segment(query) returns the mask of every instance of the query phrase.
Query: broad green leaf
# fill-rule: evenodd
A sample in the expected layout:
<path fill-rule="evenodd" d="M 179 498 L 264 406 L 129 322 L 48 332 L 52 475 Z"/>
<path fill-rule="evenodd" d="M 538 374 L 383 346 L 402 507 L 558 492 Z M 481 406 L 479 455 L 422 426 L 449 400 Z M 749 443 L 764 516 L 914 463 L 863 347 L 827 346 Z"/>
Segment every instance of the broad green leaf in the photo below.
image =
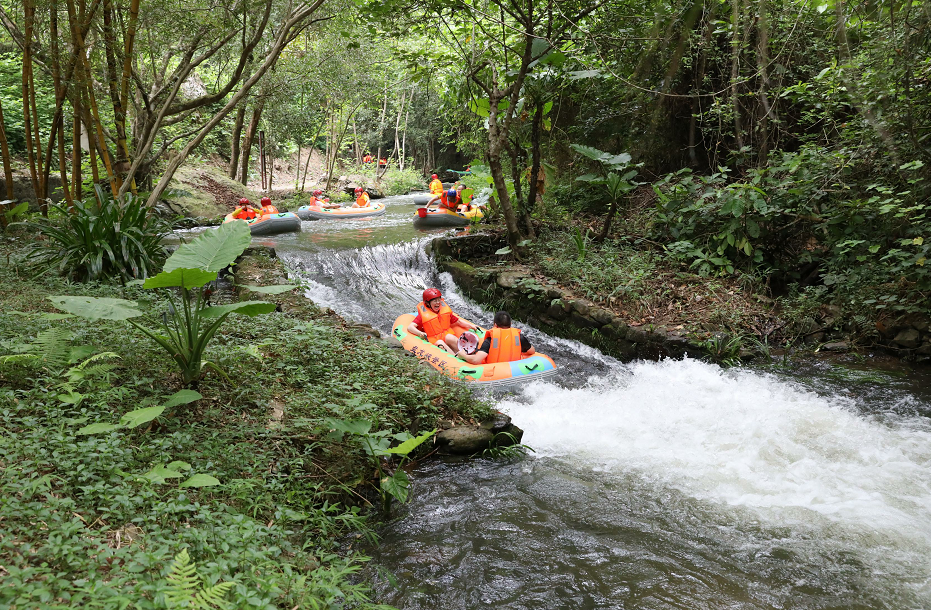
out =
<path fill-rule="evenodd" d="M 179 461 L 173 461 L 167 465 L 168 470 L 182 471 L 186 471 L 192 468 L 190 464 L 186 462 L 178 460 Z"/>
<path fill-rule="evenodd" d="M 612 157 L 610 154 L 594 148 L 587 146 L 575 144 L 570 145 L 575 151 L 592 160 L 602 162 Z"/>
<path fill-rule="evenodd" d="M 195 474 L 179 485 L 182 488 L 195 488 L 215 486 L 222 484 L 218 479 L 210 475 L 204 474 Z"/>
<path fill-rule="evenodd" d="M 396 499 L 401 503 L 405 503 L 408 497 L 410 481 L 405 471 L 399 469 L 390 477 L 386 477 L 381 480 L 380 486 L 383 491 Z"/>
<path fill-rule="evenodd" d="M 591 182 L 596 184 L 604 182 L 604 178 L 598 175 L 594 174 L 584 174 L 576 178 L 577 181 Z"/>
<path fill-rule="evenodd" d="M 179 247 L 166 262 L 163 271 L 170 272 L 179 269 L 198 269 L 209 272 L 217 272 L 227 267 L 234 262 L 251 243 L 251 234 L 247 222 L 227 222 L 216 229 L 207 231 L 190 242 Z"/>
<path fill-rule="evenodd" d="M 187 389 L 184 389 L 177 392 L 168 398 L 163 405 L 164 408 L 169 408 L 183 404 L 187 404 L 203 398 L 201 394 L 195 391 Z"/>
<path fill-rule="evenodd" d="M 56 320 L 68 319 L 74 317 L 74 314 L 50 313 L 45 313 L 39 316 L 42 319 L 55 321 Z"/>
<path fill-rule="evenodd" d="M 75 433 L 78 435 L 86 435 L 97 434 L 107 432 L 121 428 L 122 426 L 117 424 L 95 423 L 81 428 Z"/>
<path fill-rule="evenodd" d="M 603 161 L 606 165 L 617 166 L 623 166 L 629 164 L 632 159 L 631 155 L 627 153 L 620 153 L 620 154 L 609 157 Z"/>
<path fill-rule="evenodd" d="M 9 219 L 19 214 L 24 214 L 28 209 L 28 202 L 23 202 L 4 213 Z"/>
<path fill-rule="evenodd" d="M 178 471 L 169 469 L 162 465 L 157 465 L 149 471 L 140 476 L 145 479 L 146 479 L 155 484 L 163 484 L 167 482 L 166 480 L 172 478 L 181 478 L 184 476 Z"/>
<path fill-rule="evenodd" d="M 405 456 L 407 455 L 417 447 L 431 438 L 436 433 L 435 429 L 417 437 L 409 439 L 405 441 L 396 447 L 386 450 L 390 453 Z"/>
<path fill-rule="evenodd" d="M 601 72 L 598 70 L 584 70 L 580 71 L 572 71 L 568 72 L 568 80 L 572 81 L 577 80 L 597 77 L 601 75 Z"/>
<path fill-rule="evenodd" d="M 276 304 L 262 301 L 244 301 L 242 302 L 205 308 L 200 312 L 203 317 L 218 317 L 231 312 L 252 316 L 269 313 L 275 310 Z"/>
<path fill-rule="evenodd" d="M 506 246 L 497 250 L 495 253 L 497 255 L 504 255 L 509 254 L 512 252 L 511 248 Z"/>
<path fill-rule="evenodd" d="M 144 288 L 150 289 L 174 287 L 191 288 L 203 286 L 217 278 L 217 272 L 210 272 L 195 268 L 178 268 L 169 272 L 164 271 L 155 276 L 148 278 L 144 284 Z"/>
<path fill-rule="evenodd" d="M 134 428 L 151 421 L 157 418 L 165 410 L 165 406 L 154 406 L 131 411 L 123 415 L 120 420 L 120 425 L 129 428 Z"/>
<path fill-rule="evenodd" d="M 912 244 L 915 245 L 922 245 L 924 240 L 923 241 L 923 237 L 917 237 L 912 240 Z"/>
<path fill-rule="evenodd" d="M 49 296 L 48 298 L 56 308 L 93 321 L 100 320 L 123 320 L 140 316 L 144 313 L 139 309 L 137 302 L 122 299 L 85 297 L 81 296 Z"/>
<path fill-rule="evenodd" d="M 241 287 L 251 291 L 266 294 L 281 294 L 299 287 L 295 285 L 286 285 L 257 286 L 245 285 L 239 287 Z"/>
<path fill-rule="evenodd" d="M 488 117 L 490 113 L 489 111 L 490 105 L 488 99 L 480 98 L 475 100 L 470 103 L 470 110 L 474 113 L 481 117 Z"/>
<path fill-rule="evenodd" d="M 326 418 L 325 423 L 329 428 L 352 434 L 359 435 L 367 434 L 371 428 L 372 422 L 363 419 L 349 420 L 342 420 L 331 418 Z"/>

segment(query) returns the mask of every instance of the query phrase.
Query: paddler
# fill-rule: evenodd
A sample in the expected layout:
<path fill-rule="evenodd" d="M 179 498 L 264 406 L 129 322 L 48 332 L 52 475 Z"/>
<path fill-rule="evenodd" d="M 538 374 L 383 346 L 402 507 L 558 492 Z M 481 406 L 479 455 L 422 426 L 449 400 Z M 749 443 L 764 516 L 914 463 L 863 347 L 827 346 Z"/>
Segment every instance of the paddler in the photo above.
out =
<path fill-rule="evenodd" d="M 369 207 L 370 198 L 368 194 L 367 194 L 362 187 L 356 187 L 355 191 L 356 199 L 355 203 L 350 207 L 356 208 L 365 207 Z"/>
<path fill-rule="evenodd" d="M 430 182 L 429 189 L 432 196 L 439 196 L 443 189 L 443 183 L 439 179 L 437 174 L 433 174 L 431 177 L 432 181 Z"/>
<path fill-rule="evenodd" d="M 250 201 L 246 198 L 240 198 L 238 207 L 233 211 L 231 215 L 233 219 L 251 220 L 262 214 L 261 210 L 251 205 Z"/>
<path fill-rule="evenodd" d="M 261 211 L 262 215 L 278 214 L 279 212 L 277 208 L 273 205 L 269 197 L 263 197 L 261 200 Z"/>
<path fill-rule="evenodd" d="M 456 346 L 456 357 L 475 365 L 498 363 L 519 360 L 524 356 L 534 355 L 535 350 L 529 341 L 522 335 L 520 330 L 511 327 L 512 320 L 508 312 L 500 311 L 495 314 L 493 328 L 487 331 L 481 345 L 474 354 L 468 354 Z"/>
<path fill-rule="evenodd" d="M 423 301 L 417 305 L 418 314 L 409 325 L 407 331 L 428 341 L 444 351 L 455 353 L 458 349 L 458 337 L 450 331 L 455 325 L 465 330 L 477 330 L 476 326 L 457 317 L 445 302 L 440 291 L 435 288 L 429 288 L 422 293 Z"/>

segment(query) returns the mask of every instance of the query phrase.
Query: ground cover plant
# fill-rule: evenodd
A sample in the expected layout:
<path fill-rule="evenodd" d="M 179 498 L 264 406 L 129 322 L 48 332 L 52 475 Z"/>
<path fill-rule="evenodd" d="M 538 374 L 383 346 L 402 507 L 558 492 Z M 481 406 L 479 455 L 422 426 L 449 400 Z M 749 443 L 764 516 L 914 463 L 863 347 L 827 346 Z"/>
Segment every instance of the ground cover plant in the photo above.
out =
<path fill-rule="evenodd" d="M 208 373 L 195 394 L 177 395 L 183 383 L 169 356 L 123 322 L 91 321 L 55 312 L 45 298 L 59 293 L 138 300 L 145 294 L 141 287 L 67 283 L 63 278 L 22 274 L 16 251 L 11 254 L 11 265 L 0 269 L 0 298 L 12 313 L 0 319 L 0 355 L 37 357 L 0 360 L 0 411 L 4 420 L 0 448 L 3 536 L 0 540 L 0 564 L 4 569 L 1 606 L 29 610 L 85 606 L 93 608 L 165 608 L 180 600 L 214 596 L 233 608 L 372 607 L 363 584 L 352 579 L 364 558 L 339 540 L 353 531 L 369 538 L 378 481 L 372 481 L 370 458 L 356 444 L 329 439 L 325 418 L 366 418 L 376 430 L 428 432 L 438 417 L 479 415 L 488 408 L 373 341 L 356 336 L 308 304 L 301 316 L 276 313 L 223 327 L 206 353 L 226 370 L 233 383 Z M 125 424 L 113 429 L 87 429 L 95 424 Z M 155 297 L 153 307 L 169 306 Z"/>

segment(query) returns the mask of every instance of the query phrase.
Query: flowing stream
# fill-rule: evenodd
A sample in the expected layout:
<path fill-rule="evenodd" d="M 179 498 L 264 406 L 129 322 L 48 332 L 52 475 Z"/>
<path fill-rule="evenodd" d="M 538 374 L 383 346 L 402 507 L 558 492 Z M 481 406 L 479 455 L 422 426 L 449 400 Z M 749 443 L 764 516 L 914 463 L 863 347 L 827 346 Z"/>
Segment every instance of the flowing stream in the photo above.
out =
<path fill-rule="evenodd" d="M 404 609 L 512 609 L 665 608 L 916 609 L 931 606 L 931 376 L 901 367 L 886 372 L 855 361 L 727 370 L 696 360 L 620 363 L 592 348 L 524 328 L 537 350 L 551 355 L 561 368 L 558 376 L 523 387 L 519 393 L 490 396 L 525 431 L 524 442 L 535 450 L 523 460 L 497 461 L 482 459 L 433 461 L 415 471 L 412 499 L 383 530 L 366 575 L 375 579 L 377 600 Z M 424 286 L 439 286 L 455 312 L 489 326 L 493 314 L 460 296 L 448 275 L 438 273 L 422 248 L 431 236 L 410 226 L 415 207 L 404 197 L 386 199 L 388 214 L 371 220 L 304 222 L 302 233 L 254 240 L 275 246 L 286 265 L 308 282 L 307 296 L 347 317 L 387 332 L 397 314 L 412 311 Z"/>

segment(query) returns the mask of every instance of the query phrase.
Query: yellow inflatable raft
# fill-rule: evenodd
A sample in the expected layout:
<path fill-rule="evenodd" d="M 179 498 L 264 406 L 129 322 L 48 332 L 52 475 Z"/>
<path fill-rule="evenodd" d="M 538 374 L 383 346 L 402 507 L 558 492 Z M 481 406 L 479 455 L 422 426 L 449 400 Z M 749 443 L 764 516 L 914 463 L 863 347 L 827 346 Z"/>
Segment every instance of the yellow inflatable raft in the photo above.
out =
<path fill-rule="evenodd" d="M 478 365 L 474 365 L 459 359 L 421 338 L 408 332 L 407 328 L 415 317 L 415 314 L 403 314 L 397 318 L 393 326 L 392 334 L 406 349 L 450 378 L 472 383 L 482 386 L 499 386 L 519 383 L 549 376 L 556 373 L 556 365 L 550 357 L 537 353 L 515 361 Z M 480 337 L 484 336 L 485 330 L 480 328 L 476 332 Z M 454 327 L 453 334 L 461 333 L 460 327 Z"/>

